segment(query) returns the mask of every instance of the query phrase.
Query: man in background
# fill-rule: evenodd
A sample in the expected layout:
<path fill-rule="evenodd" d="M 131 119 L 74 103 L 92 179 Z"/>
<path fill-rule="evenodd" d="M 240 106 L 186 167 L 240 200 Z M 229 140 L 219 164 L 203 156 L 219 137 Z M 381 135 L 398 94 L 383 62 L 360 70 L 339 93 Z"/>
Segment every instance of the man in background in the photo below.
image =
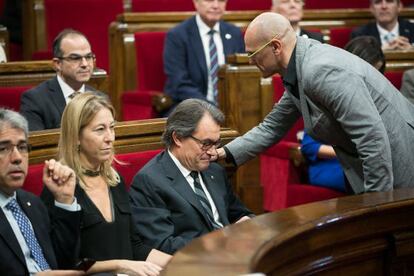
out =
<path fill-rule="evenodd" d="M 165 88 L 165 93 L 169 95 L 176 104 L 186 99 L 195 98 L 206 100 L 217 105 L 217 95 L 218 91 L 217 87 L 218 81 L 217 73 L 220 65 L 225 64 L 225 57 L 231 54 L 244 52 L 244 44 L 241 32 L 239 28 L 221 20 L 225 11 L 227 0 L 193 0 L 197 14 L 170 30 L 167 34 L 164 50 L 164 70 L 167 76 Z"/>
<path fill-rule="evenodd" d="M 299 36 L 307 37 L 313 39 L 323 42 L 323 36 L 321 33 L 308 31 L 301 28 L 299 24 L 302 19 L 303 15 L 304 0 L 272 0 L 272 4 L 271 11 L 278 13 L 282 15 L 288 19 L 296 33 Z"/>
<path fill-rule="evenodd" d="M 354 29 L 351 35 L 351 39 L 360 36 L 374 36 L 381 44 L 383 50 L 399 50 L 410 49 L 414 40 L 414 25 L 407 20 L 403 19 L 398 16 L 404 6 L 400 0 L 370 0 L 370 9 L 375 18 L 375 22 L 372 22 L 358 28 Z"/>
<path fill-rule="evenodd" d="M 55 39 L 53 45 L 53 62 L 58 75 L 23 93 L 21 99 L 20 113 L 29 121 L 29 131 L 59 128 L 62 114 L 67 102 L 80 93 L 87 91 L 95 91 L 92 87 L 85 85 L 91 77 L 94 69 L 95 56 L 91 49 L 90 43 L 83 34 L 75 30 L 69 29 L 64 29 Z"/>

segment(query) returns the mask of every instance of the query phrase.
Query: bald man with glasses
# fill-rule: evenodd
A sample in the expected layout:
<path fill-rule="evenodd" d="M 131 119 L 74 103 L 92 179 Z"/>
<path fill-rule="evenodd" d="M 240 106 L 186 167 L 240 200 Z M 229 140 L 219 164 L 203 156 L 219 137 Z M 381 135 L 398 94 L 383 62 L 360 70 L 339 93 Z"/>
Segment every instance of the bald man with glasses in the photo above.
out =
<path fill-rule="evenodd" d="M 53 63 L 57 72 L 56 76 L 23 93 L 21 100 L 20 113 L 29 121 L 29 131 L 59 128 L 62 114 L 67 103 L 75 96 L 86 91 L 95 91 L 95 89 L 84 84 L 91 78 L 94 68 L 95 56 L 91 49 L 90 43 L 83 34 L 75 30 L 69 29 L 64 29 L 55 39 L 53 45 Z"/>
<path fill-rule="evenodd" d="M 133 216 L 136 222 L 136 227 L 145 243 L 167 253 L 171 254 L 183 247 L 193 239 L 200 236 L 223 227 L 229 224 L 244 221 L 253 215 L 240 201 L 235 195 L 227 178 L 224 168 L 215 163 L 210 163 L 210 158 L 220 144 L 220 125 L 224 120 L 224 115 L 213 105 L 205 101 L 197 99 L 189 99 L 180 103 L 169 116 L 163 138 L 167 149 L 155 157 L 134 177 L 130 191 L 130 196 Z"/>

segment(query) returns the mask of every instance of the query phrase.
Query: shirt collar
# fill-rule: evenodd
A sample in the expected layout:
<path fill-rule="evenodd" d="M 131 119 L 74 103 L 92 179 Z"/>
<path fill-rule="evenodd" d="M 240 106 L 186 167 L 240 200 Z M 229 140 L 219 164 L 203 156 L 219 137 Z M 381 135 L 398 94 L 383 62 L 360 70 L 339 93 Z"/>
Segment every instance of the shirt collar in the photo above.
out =
<path fill-rule="evenodd" d="M 62 91 L 65 98 L 66 99 L 74 92 L 75 92 L 73 88 L 68 85 L 61 77 L 62 76 L 57 75 L 57 79 Z M 85 85 L 84 83 L 78 91 L 83 93 L 84 91 L 85 93 Z"/>
<path fill-rule="evenodd" d="M 16 192 L 13 193 L 13 195 L 8 197 L 1 192 L 0 193 L 0 208 L 5 208 L 5 207 L 13 198 L 16 199 Z"/>
<path fill-rule="evenodd" d="M 394 27 L 391 31 L 389 31 L 383 28 L 377 23 L 377 28 L 381 38 L 383 39 L 384 37 L 390 33 L 394 34 L 395 38 L 399 36 L 399 22 L 397 21 L 396 25 Z"/>
<path fill-rule="evenodd" d="M 208 35 L 208 33 L 211 29 L 208 25 L 207 26 L 201 18 L 199 14 L 197 14 L 196 17 L 196 23 L 199 30 L 200 34 Z M 218 21 L 213 27 L 212 29 L 215 30 L 216 33 L 220 34 L 220 25 Z"/>
<path fill-rule="evenodd" d="M 285 77 L 284 75 L 283 78 L 283 82 L 284 82 L 292 86 L 296 86 L 297 82 L 296 62 L 296 44 L 295 46 L 288 64 Z"/>
<path fill-rule="evenodd" d="M 169 154 L 173 161 L 180 171 L 185 178 L 189 176 L 191 172 L 191 171 L 184 167 L 180 162 L 174 155 L 170 150 L 168 150 L 168 154 Z"/>

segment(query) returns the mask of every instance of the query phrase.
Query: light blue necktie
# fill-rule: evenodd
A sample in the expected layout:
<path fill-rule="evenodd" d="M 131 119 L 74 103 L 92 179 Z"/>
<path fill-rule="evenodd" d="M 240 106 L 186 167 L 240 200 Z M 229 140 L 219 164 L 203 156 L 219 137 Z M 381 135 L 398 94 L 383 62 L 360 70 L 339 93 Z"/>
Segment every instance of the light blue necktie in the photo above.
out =
<path fill-rule="evenodd" d="M 42 271 L 50 269 L 50 268 L 43 254 L 42 250 L 40 246 L 33 230 L 30 225 L 29 220 L 25 214 L 21 209 L 16 200 L 17 199 L 12 199 L 6 206 L 7 209 L 11 211 L 19 227 L 28 246 L 30 250 L 31 255 L 36 262 L 38 264 Z"/>
<path fill-rule="evenodd" d="M 218 92 L 218 68 L 219 70 L 218 62 L 218 58 L 216 45 L 213 38 L 215 31 L 216 30 L 211 29 L 208 33 L 210 37 L 209 42 L 209 52 L 210 62 L 209 75 L 211 79 L 213 91 L 214 101 L 217 106 L 218 103 L 218 98 L 217 100 Z"/>
<path fill-rule="evenodd" d="M 211 206 L 203 189 L 200 182 L 199 176 L 197 171 L 192 171 L 190 174 L 194 181 L 194 187 L 195 193 L 203 208 L 204 209 L 210 224 L 214 229 L 220 229 L 221 227 L 214 219 Z"/>

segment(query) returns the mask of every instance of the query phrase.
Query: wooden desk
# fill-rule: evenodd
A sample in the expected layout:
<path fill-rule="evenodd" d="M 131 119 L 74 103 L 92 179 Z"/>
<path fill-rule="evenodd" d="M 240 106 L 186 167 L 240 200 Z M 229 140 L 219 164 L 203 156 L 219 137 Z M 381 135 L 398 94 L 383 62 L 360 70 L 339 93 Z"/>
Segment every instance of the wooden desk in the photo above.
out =
<path fill-rule="evenodd" d="M 277 212 L 265 214 L 243 223 L 230 226 L 197 239 L 181 250 L 177 252 L 161 275 L 238 275 L 246 273 L 261 272 L 272 275 L 414 275 L 414 189 L 403 189 L 394 191 L 351 196 L 298 206 Z"/>

